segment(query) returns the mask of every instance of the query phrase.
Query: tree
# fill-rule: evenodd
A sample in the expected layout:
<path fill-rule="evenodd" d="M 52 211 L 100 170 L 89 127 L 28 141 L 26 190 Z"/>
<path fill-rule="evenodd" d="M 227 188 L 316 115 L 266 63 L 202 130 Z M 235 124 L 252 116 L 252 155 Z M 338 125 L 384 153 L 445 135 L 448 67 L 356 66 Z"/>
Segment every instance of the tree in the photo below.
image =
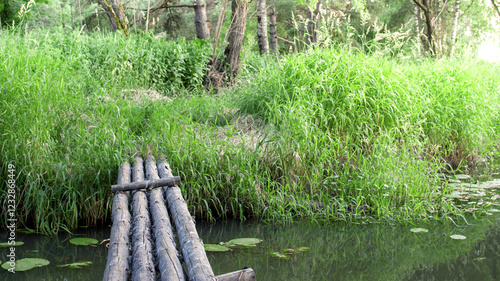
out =
<path fill-rule="evenodd" d="M 108 16 L 110 20 L 113 30 L 122 29 L 127 37 L 129 34 L 128 25 L 124 7 L 121 0 L 96 0 L 102 7 Z"/>
<path fill-rule="evenodd" d="M 218 72 L 223 73 L 226 79 L 230 82 L 236 77 L 239 72 L 239 60 L 246 27 L 248 4 L 247 0 L 232 0 L 231 22 L 229 27 L 228 44 L 224 52 L 225 60 L 221 63 L 216 63 L 216 68 Z"/>
<path fill-rule="evenodd" d="M 194 0 L 195 22 L 197 37 L 200 39 L 209 39 L 210 37 L 210 33 L 207 22 L 206 5 L 205 1 L 203 0 L 196 0 L 195 2 Z"/>
<path fill-rule="evenodd" d="M 454 52 L 457 34 L 458 25 L 458 21 L 460 0 L 456 0 L 455 3 L 454 12 L 453 23 L 451 39 L 451 46 L 449 55 L 452 56 Z"/>
<path fill-rule="evenodd" d="M 268 55 L 269 53 L 269 46 L 267 32 L 267 24 L 266 5 L 266 1 L 264 0 L 257 0 L 257 17 L 258 25 L 257 30 L 258 40 L 259 50 L 261 55 L 263 54 Z"/>
<path fill-rule="evenodd" d="M 434 12 L 432 8 L 432 4 L 433 0 L 421 0 L 422 2 L 418 0 L 413 0 L 418 7 L 422 10 L 423 10 L 425 16 L 426 32 L 427 41 L 429 46 L 429 49 L 431 53 L 431 56 L 436 56 L 436 50 L 434 34 L 435 30 L 435 16 Z"/>
<path fill-rule="evenodd" d="M 276 18 L 275 5 L 272 5 L 269 10 L 269 24 L 270 28 L 269 29 L 270 37 L 269 44 L 273 54 L 277 55 L 278 53 L 277 39 Z"/>

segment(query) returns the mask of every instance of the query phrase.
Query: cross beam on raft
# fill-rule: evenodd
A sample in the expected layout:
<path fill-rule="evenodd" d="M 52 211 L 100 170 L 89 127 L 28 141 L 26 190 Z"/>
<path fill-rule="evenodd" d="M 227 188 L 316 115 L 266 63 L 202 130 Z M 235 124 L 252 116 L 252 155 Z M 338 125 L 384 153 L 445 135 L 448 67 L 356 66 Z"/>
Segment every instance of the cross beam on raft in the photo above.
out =
<path fill-rule="evenodd" d="M 181 184 L 180 176 L 174 176 L 176 177 L 167 178 L 137 182 L 122 184 L 112 185 L 110 190 L 114 193 L 118 191 L 127 191 L 141 189 L 151 189 L 157 187 L 168 186 L 170 187 Z"/>

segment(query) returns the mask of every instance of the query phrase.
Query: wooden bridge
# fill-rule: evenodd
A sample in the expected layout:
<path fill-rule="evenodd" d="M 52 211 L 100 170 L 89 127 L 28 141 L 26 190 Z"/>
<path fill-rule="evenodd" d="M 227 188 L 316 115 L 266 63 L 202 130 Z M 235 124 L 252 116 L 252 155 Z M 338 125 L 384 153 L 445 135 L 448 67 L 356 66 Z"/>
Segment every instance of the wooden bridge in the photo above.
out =
<path fill-rule="evenodd" d="M 221 275 L 215 276 L 206 255 L 202 242 L 197 233 L 194 221 L 189 212 L 178 185 L 180 181 L 180 177 L 174 177 L 168 163 L 162 158 L 157 163 L 150 154 L 145 161 L 140 157 L 135 157 L 133 167 L 126 161 L 120 168 L 117 185 L 111 186 L 114 193 L 112 212 L 112 226 L 106 267 L 103 280 L 139 280 L 143 281 L 156 280 L 197 280 L 246 281 L 255 280 L 255 275 L 251 267 L 241 270 Z M 177 235 L 180 251 L 176 246 Z"/>

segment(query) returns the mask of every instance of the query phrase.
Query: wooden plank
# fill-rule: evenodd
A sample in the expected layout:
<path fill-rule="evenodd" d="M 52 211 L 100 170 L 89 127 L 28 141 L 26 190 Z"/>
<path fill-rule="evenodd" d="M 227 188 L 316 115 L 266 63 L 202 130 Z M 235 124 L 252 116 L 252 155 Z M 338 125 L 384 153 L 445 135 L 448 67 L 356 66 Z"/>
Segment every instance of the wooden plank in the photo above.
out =
<path fill-rule="evenodd" d="M 179 240 L 180 245 L 187 270 L 187 274 L 190 281 L 201 281 L 216 280 L 212 269 L 210 265 L 204 249 L 202 240 L 199 237 L 196 230 L 194 222 L 188 210 L 187 205 L 182 196 L 180 188 L 176 186 L 173 187 L 165 188 L 169 210 L 172 215 Z M 160 159 L 157 165 L 160 178 L 168 178 L 173 176 L 169 166 L 164 159 Z"/>
<path fill-rule="evenodd" d="M 159 179 L 155 180 L 149 180 L 141 182 L 137 182 L 124 184 L 111 185 L 111 191 L 114 193 L 118 191 L 127 191 L 139 189 L 151 189 L 156 187 L 167 186 L 172 186 L 180 184 L 181 181 L 179 176 L 176 176 L 172 178 Z"/>
<path fill-rule="evenodd" d="M 128 192 L 118 192 L 113 196 L 112 215 L 112 220 L 113 224 L 111 230 L 110 241 L 106 266 L 103 278 L 104 281 L 111 280 L 128 280 L 129 268 L 129 242 L 130 238 L 129 234 L 131 225 L 131 216 L 129 210 L 129 196 Z M 131 172 L 130 165 L 128 162 L 124 162 L 119 171 L 117 183 L 121 184 L 130 183 Z"/>
<path fill-rule="evenodd" d="M 155 239 L 157 261 L 160 275 L 160 280 L 185 280 L 185 277 L 182 265 L 179 259 L 179 254 L 175 245 L 175 239 L 163 196 L 163 190 L 160 188 L 155 188 L 150 191 L 149 197 L 150 209 L 154 228 L 153 232 Z M 146 160 L 145 164 L 146 176 L 149 181 L 155 181 L 159 179 L 154 158 L 150 154 Z"/>
<path fill-rule="evenodd" d="M 133 192 L 133 200 L 132 204 L 133 212 L 133 223 L 132 246 L 133 253 L 132 258 L 132 280 L 135 281 L 156 280 L 156 276 L 152 252 L 151 233 L 150 225 L 151 226 L 148 209 L 147 197 L 144 190 L 137 190 Z M 144 181 L 143 161 L 141 157 L 135 156 L 132 172 L 132 177 L 134 182 Z"/>
<path fill-rule="evenodd" d="M 254 272 L 252 268 L 246 268 L 241 270 L 221 275 L 219 275 L 215 277 L 217 281 L 255 281 L 256 277 Z"/>

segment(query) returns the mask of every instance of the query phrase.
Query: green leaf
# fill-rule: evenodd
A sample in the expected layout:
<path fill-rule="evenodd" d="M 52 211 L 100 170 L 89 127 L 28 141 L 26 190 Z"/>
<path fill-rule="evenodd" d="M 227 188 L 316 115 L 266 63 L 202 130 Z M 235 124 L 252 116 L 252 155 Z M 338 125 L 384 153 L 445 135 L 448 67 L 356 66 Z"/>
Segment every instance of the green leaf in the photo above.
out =
<path fill-rule="evenodd" d="M 14 267 L 14 271 L 24 271 L 32 269 L 32 268 L 45 266 L 50 264 L 50 261 L 46 260 L 47 259 L 35 258 L 25 258 L 16 261 Z M 2 264 L 2 268 L 8 270 L 12 268 L 10 262 L 6 262 Z"/>
<path fill-rule="evenodd" d="M 1 242 L 0 244 L 0 248 L 6 247 L 10 247 L 19 246 L 23 245 L 25 243 L 22 241 L 15 241 L 14 244 L 9 244 L 9 242 Z"/>
<path fill-rule="evenodd" d="M 204 244 L 204 248 L 206 252 L 221 252 L 230 251 L 230 249 L 229 248 L 222 245 L 212 244 Z"/>
<path fill-rule="evenodd" d="M 453 234 L 455 235 L 451 235 L 450 238 L 457 240 L 465 240 L 466 238 L 465 236 L 461 235 Z"/>
<path fill-rule="evenodd" d="M 233 239 L 228 242 L 228 244 L 231 244 L 245 246 L 254 246 L 259 243 L 263 241 L 257 238 L 239 238 L 237 239 Z"/>
<path fill-rule="evenodd" d="M 428 232 L 428 230 L 424 228 L 411 228 L 410 231 L 415 233 L 424 232 L 424 233 Z"/>
<path fill-rule="evenodd" d="M 94 244 L 98 244 L 99 242 L 98 240 L 91 238 L 85 238 L 81 237 L 83 238 L 74 238 L 69 241 L 69 242 L 73 244 L 78 245 L 86 246 Z"/>
<path fill-rule="evenodd" d="M 67 267 L 71 269 L 79 269 L 91 266 L 93 264 L 92 261 L 80 261 L 82 262 L 77 262 L 69 264 L 57 265 L 57 267 Z"/>
<path fill-rule="evenodd" d="M 269 251 L 268 254 L 274 257 L 285 260 L 289 260 L 291 257 L 291 255 L 289 255 L 277 252 L 271 251 Z"/>

